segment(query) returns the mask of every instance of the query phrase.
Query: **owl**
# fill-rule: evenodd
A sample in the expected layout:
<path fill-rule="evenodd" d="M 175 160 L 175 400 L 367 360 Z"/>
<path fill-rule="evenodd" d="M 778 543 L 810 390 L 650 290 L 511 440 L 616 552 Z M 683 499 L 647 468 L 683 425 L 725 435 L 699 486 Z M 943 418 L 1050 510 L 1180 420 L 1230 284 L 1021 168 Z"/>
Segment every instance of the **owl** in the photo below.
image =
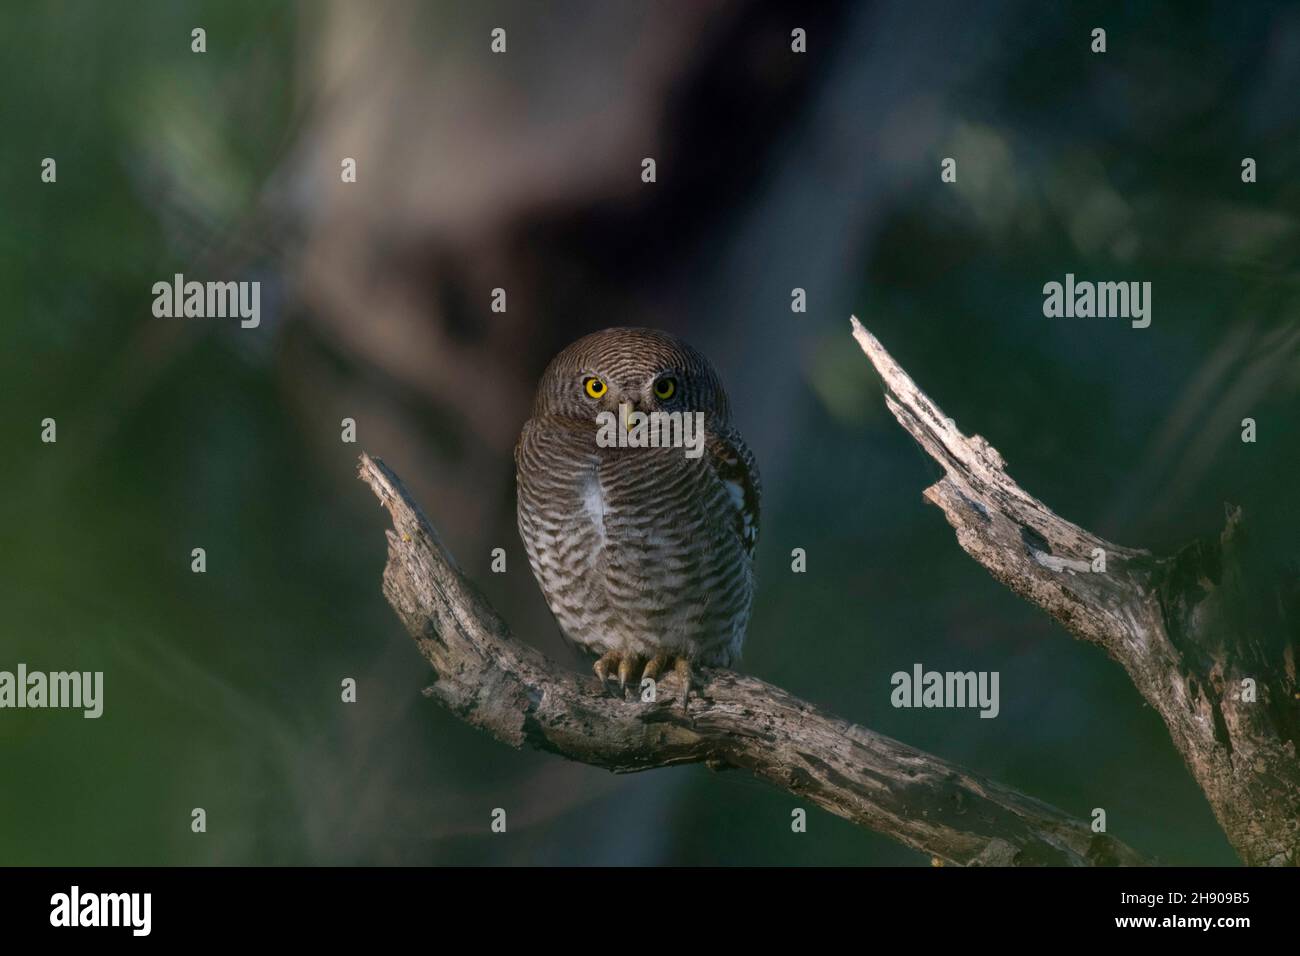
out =
<path fill-rule="evenodd" d="M 565 637 L 596 656 L 593 670 L 604 688 L 625 697 L 629 686 L 673 670 L 680 681 L 682 707 L 687 703 L 696 666 L 733 666 L 740 656 L 754 593 L 753 555 L 758 536 L 760 488 L 754 457 L 731 422 L 728 399 L 716 371 L 702 354 L 670 333 L 644 328 L 611 328 L 582 337 L 559 353 L 549 364 L 538 386 L 533 409 L 516 446 L 518 526 L 533 573 Z M 687 421 L 703 425 L 702 434 L 687 435 Z M 638 411 L 651 428 L 637 430 Z"/>

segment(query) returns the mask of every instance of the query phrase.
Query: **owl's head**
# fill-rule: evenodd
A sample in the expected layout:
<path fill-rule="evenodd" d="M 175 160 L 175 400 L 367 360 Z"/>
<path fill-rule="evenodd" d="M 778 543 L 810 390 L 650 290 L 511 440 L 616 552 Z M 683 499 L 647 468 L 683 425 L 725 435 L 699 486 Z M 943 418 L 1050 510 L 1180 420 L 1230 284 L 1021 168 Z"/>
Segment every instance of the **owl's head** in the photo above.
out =
<path fill-rule="evenodd" d="M 534 416 L 559 416 L 591 420 L 602 411 L 616 412 L 622 402 L 631 406 L 633 411 L 704 412 L 711 422 L 729 421 L 729 403 L 716 371 L 702 354 L 674 335 L 658 330 L 642 328 L 610 328 L 584 336 L 561 351 L 549 364 L 539 384 L 533 411 Z"/>

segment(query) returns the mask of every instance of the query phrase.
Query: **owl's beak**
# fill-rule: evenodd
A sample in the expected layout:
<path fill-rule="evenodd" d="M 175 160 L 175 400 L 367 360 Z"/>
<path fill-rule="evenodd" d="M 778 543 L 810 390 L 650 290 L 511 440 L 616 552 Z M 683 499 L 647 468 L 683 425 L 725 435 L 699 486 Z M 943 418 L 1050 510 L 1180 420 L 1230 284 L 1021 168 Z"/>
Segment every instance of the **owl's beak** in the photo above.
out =
<path fill-rule="evenodd" d="M 633 426 L 630 420 L 631 413 L 639 411 L 637 398 L 625 395 L 620 397 L 618 407 L 620 416 L 620 420 L 624 430 L 630 432 Z"/>

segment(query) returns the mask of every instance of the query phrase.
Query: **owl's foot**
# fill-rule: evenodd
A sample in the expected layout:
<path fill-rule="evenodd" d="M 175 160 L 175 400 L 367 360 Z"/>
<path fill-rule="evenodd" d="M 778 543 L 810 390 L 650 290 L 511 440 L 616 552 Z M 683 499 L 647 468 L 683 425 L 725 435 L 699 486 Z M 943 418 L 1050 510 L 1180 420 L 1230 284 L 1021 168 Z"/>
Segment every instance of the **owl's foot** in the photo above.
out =
<path fill-rule="evenodd" d="M 604 689 L 616 698 L 627 699 L 628 682 L 635 679 L 641 672 L 647 660 L 642 656 L 634 653 L 624 653 L 617 651 L 608 651 L 593 664 L 593 670 Z M 612 674 L 616 674 L 618 681 L 617 690 L 611 686 L 610 679 Z M 635 692 L 635 682 L 633 688 Z"/>
<path fill-rule="evenodd" d="M 670 664 L 682 687 L 680 699 L 681 705 L 685 709 L 693 683 L 693 668 L 688 658 L 661 651 L 648 660 L 639 654 L 610 650 L 593 663 L 593 670 L 601 685 L 612 696 L 627 699 L 628 682 L 632 681 L 634 697 L 638 684 L 646 679 L 657 680 Z M 617 674 L 618 683 L 617 690 L 609 683 L 612 674 Z"/>

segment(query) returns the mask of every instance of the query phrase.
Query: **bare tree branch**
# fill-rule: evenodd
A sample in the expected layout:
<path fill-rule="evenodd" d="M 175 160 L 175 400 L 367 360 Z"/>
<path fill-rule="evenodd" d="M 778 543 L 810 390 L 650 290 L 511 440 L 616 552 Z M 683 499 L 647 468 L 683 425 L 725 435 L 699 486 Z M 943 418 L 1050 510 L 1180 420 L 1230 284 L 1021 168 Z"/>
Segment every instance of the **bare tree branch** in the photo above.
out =
<path fill-rule="evenodd" d="M 684 711 L 675 693 L 660 693 L 656 702 L 619 701 L 598 690 L 596 681 L 559 668 L 537 651 L 513 639 L 503 621 L 467 579 L 398 478 L 381 461 L 362 454 L 359 472 L 391 514 L 393 523 L 382 590 L 438 676 L 426 694 L 463 719 L 516 748 L 526 745 L 621 773 L 702 761 L 713 769 L 741 768 L 825 809 L 947 863 L 966 865 L 1137 865 L 1145 861 L 1126 845 L 1053 807 L 928 754 L 826 714 L 772 685 L 727 670 L 704 671 L 700 691 Z"/>
<path fill-rule="evenodd" d="M 1300 764 L 1296 752 L 1300 721 L 1297 700 L 1294 598 L 1262 583 L 1266 569 L 1247 574 L 1248 549 L 1238 509 L 1230 509 L 1226 528 L 1216 543 L 1191 545 L 1167 558 L 1113 544 L 1059 517 L 1010 478 L 999 452 L 980 436 L 966 437 L 912 381 L 875 337 L 853 317 L 853 335 L 884 381 L 888 408 L 946 474 L 923 495 L 943 511 L 963 548 L 1005 586 L 1044 610 L 1076 636 L 1100 645 L 1124 666 L 1139 693 L 1159 713 L 1235 849 L 1246 863 L 1260 865 L 1300 864 Z M 1104 555 L 1104 569 L 1093 570 L 1098 555 Z M 1253 698 L 1245 679 L 1255 682 Z"/>

